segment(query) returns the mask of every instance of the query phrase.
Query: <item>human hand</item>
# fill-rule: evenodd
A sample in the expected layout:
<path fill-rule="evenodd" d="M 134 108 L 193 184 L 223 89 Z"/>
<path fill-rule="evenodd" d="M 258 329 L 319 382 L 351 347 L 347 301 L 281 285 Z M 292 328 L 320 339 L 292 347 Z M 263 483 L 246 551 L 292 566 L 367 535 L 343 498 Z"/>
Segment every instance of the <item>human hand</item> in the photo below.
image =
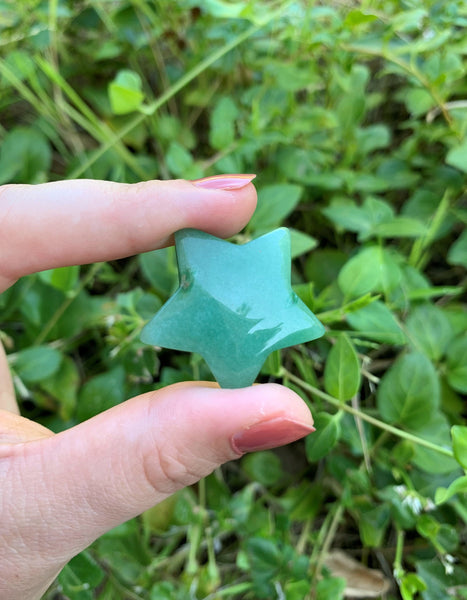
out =
<path fill-rule="evenodd" d="M 106 531 L 150 508 L 184 486 L 193 484 L 222 464 L 247 452 L 274 447 L 296 440 L 312 431 L 312 418 L 304 402 L 289 389 L 271 383 L 242 389 L 221 389 L 209 382 L 180 383 L 132 399 L 57 435 L 42 426 L 20 416 L 3 349 L 0 344 L 0 599 L 5 600 L 35 600 L 40 598 L 64 565 Z M 22 275 L 50 268 L 120 258 L 171 244 L 173 231 L 187 227 L 200 229 L 224 238 L 242 229 L 254 211 L 256 199 L 254 187 L 237 179 L 229 190 L 224 179 L 209 179 L 194 184 L 185 181 L 149 182 L 131 185 L 87 180 L 67 181 L 34 186 L 12 185 L 0 187 L 0 257 L 0 293 Z"/>

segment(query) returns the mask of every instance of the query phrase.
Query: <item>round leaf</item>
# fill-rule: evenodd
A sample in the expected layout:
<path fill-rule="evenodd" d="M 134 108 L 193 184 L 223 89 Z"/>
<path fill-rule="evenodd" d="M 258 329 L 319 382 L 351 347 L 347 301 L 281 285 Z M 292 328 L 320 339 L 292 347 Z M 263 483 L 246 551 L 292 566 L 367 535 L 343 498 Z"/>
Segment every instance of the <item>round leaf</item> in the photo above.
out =
<path fill-rule="evenodd" d="M 250 221 L 250 227 L 254 230 L 266 230 L 280 224 L 285 217 L 293 210 L 298 203 L 302 194 L 303 189 L 301 186 L 290 184 L 275 184 L 266 186 L 259 191 L 257 208 Z"/>
<path fill-rule="evenodd" d="M 388 238 L 389 237 L 399 238 L 402 237 L 419 237 L 425 235 L 427 232 L 427 228 L 422 222 L 417 219 L 401 216 L 403 217 L 396 217 L 392 220 L 388 222 L 378 224 L 373 231 L 377 236 Z"/>
<path fill-rule="evenodd" d="M 337 416 L 326 413 L 319 413 L 315 418 L 315 424 L 316 432 L 306 438 L 305 443 L 307 459 L 311 462 L 316 462 L 328 454 L 338 442 L 341 431 L 339 419 Z"/>
<path fill-rule="evenodd" d="M 404 333 L 398 324 L 396 319 L 388 307 L 382 302 L 377 300 L 359 310 L 346 315 L 348 323 L 364 337 L 381 342 L 400 345 L 405 344 L 406 338 Z"/>
<path fill-rule="evenodd" d="M 452 148 L 448 153 L 446 159 L 447 164 L 448 164 L 466 173 L 467 173 L 467 139 L 458 146 Z"/>
<path fill-rule="evenodd" d="M 448 253 L 447 260 L 450 264 L 455 265 L 460 265 L 467 268 L 467 230 L 464 231 L 451 246 Z"/>
<path fill-rule="evenodd" d="M 467 426 L 459 426 L 457 425 L 452 427 L 451 432 L 453 443 L 453 448 L 454 454 L 456 459 L 463 468 L 467 470 Z"/>
<path fill-rule="evenodd" d="M 144 95 L 142 91 L 142 84 L 140 76 L 136 72 L 129 70 L 121 70 L 117 75 L 113 82 L 109 84 L 109 96 L 112 112 L 117 115 L 127 114 L 136 110 L 140 107 L 144 99 Z"/>
<path fill-rule="evenodd" d="M 435 500 L 436 504 L 441 504 L 445 502 L 458 493 L 462 493 L 467 494 L 467 476 L 461 476 L 455 480 L 447 489 L 443 487 L 437 488 L 435 495 Z"/>
<path fill-rule="evenodd" d="M 84 421 L 122 402 L 125 398 L 125 392 L 124 388 L 125 378 L 125 372 L 122 366 L 118 366 L 108 372 L 97 375 L 90 379 L 82 388 L 79 395 L 79 401 L 77 409 L 77 417 L 79 421 Z"/>
<path fill-rule="evenodd" d="M 467 335 L 457 338 L 449 347 L 447 353 L 447 380 L 451 387 L 462 393 L 467 393 L 467 363 L 466 359 L 467 355 Z"/>
<path fill-rule="evenodd" d="M 340 272 L 338 278 L 338 283 L 340 288 L 347 297 L 355 297 L 360 296 L 372 291 L 380 291 L 387 294 L 397 286 L 401 278 L 401 272 L 399 267 L 389 252 L 384 248 L 377 246 L 372 246 L 364 249 L 346 263 Z"/>
<path fill-rule="evenodd" d="M 444 354 L 453 334 L 450 323 L 446 315 L 441 309 L 434 305 L 426 303 L 414 308 L 408 318 L 406 325 L 414 345 L 425 353 L 430 359 L 439 360 Z"/>
<path fill-rule="evenodd" d="M 280 459 L 278 457 L 273 451 L 265 451 L 249 454 L 244 458 L 242 464 L 244 469 L 251 479 L 267 486 L 273 485 L 281 479 L 283 472 Z"/>
<path fill-rule="evenodd" d="M 238 109 L 233 101 L 230 97 L 226 96 L 219 100 L 214 109 L 211 116 L 209 140 L 212 147 L 218 150 L 222 150 L 229 146 L 235 140 L 235 120 L 238 115 Z"/>
<path fill-rule="evenodd" d="M 432 412 L 438 408 L 440 400 L 440 388 L 438 376 L 432 363 L 424 354 L 414 352 L 400 357 L 382 378 L 377 394 L 377 400 L 378 408 L 382 417 L 386 422 L 399 424 L 408 428 L 417 429 L 423 427 L 430 419 Z"/>
<path fill-rule="evenodd" d="M 360 366 L 357 354 L 350 339 L 346 334 L 340 336 L 328 355 L 324 375 L 324 383 L 326 391 L 331 395 L 342 401 L 350 400 L 357 392 L 360 386 L 361 379 L 360 370 Z"/>
<path fill-rule="evenodd" d="M 20 378 L 27 383 L 35 383 L 43 380 L 53 375 L 58 369 L 61 363 L 62 357 L 59 351 L 46 345 L 26 349 L 19 352 L 14 363 L 15 370 Z"/>

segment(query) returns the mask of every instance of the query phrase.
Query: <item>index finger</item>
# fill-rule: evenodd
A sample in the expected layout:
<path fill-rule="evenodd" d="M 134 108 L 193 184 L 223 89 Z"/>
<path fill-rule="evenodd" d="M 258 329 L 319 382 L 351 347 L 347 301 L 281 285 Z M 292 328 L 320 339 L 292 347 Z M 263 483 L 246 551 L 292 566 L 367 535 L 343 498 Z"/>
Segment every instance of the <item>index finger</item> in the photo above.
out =
<path fill-rule="evenodd" d="M 0 292 L 23 275 L 55 267 L 89 263 L 121 258 L 168 245 L 174 232 L 185 227 L 194 227 L 224 238 L 235 233 L 247 223 L 256 205 L 256 191 L 249 183 L 253 177 L 237 177 L 230 189 L 215 189 L 226 180 L 215 178 L 197 183 L 181 180 L 140 182 L 135 185 L 93 180 L 72 180 L 36 185 L 7 185 L 0 188 Z"/>

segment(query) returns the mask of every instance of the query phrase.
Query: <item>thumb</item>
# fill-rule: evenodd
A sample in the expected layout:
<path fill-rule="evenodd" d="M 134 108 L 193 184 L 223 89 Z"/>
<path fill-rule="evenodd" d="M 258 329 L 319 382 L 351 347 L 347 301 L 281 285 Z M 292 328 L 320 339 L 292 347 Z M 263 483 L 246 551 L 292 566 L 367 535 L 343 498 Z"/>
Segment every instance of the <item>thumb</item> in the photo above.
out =
<path fill-rule="evenodd" d="M 178 384 L 135 398 L 56 436 L 17 446 L 16 464 L 12 468 L 18 488 L 15 494 L 27 496 L 26 519 L 36 523 L 34 529 L 23 527 L 22 544 L 26 547 L 39 549 L 42 561 L 60 566 L 106 531 L 155 505 L 180 488 L 192 484 L 210 473 L 222 463 L 239 457 L 245 452 L 269 448 L 294 441 L 313 431 L 311 415 L 305 403 L 291 390 L 275 384 L 258 385 L 242 389 L 218 389 L 215 384 Z"/>

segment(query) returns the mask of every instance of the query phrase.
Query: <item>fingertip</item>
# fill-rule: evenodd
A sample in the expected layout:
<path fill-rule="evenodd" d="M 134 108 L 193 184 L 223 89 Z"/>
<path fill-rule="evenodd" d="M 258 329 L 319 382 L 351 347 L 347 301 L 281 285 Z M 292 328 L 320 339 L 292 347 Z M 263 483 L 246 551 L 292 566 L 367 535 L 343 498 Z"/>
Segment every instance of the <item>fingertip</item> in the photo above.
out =
<path fill-rule="evenodd" d="M 223 238 L 227 238 L 239 232 L 245 227 L 255 211 L 257 204 L 257 194 L 255 186 L 251 183 L 245 184 L 238 188 L 226 189 L 203 188 L 195 186 L 190 182 L 183 182 L 191 187 L 189 193 L 192 200 L 188 202 L 183 202 L 184 216 L 184 227 L 199 229 L 216 236 Z"/>

